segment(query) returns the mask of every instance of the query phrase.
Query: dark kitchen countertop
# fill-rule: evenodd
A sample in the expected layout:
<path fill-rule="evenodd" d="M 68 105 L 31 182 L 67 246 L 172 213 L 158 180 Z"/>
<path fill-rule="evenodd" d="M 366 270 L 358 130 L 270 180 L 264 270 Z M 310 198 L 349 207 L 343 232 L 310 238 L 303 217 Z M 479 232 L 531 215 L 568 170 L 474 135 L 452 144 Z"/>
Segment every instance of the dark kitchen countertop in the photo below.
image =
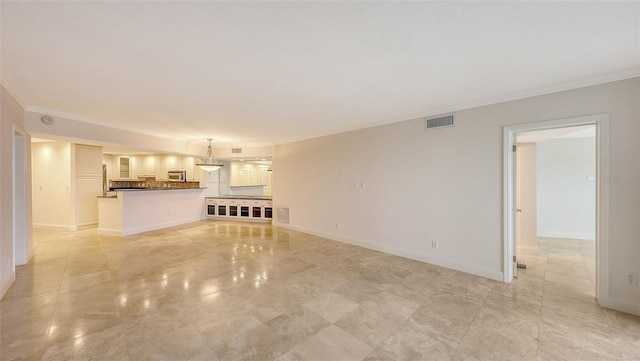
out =
<path fill-rule="evenodd" d="M 156 191 L 161 190 L 165 191 L 180 190 L 198 190 L 207 189 L 206 187 L 192 188 L 176 188 L 162 187 L 159 187 L 155 188 L 118 188 L 111 190 L 114 191 Z"/>
<path fill-rule="evenodd" d="M 209 196 L 204 198 L 215 199 L 239 199 L 258 200 L 268 200 L 268 201 L 272 200 L 272 196 L 263 196 L 237 195 L 223 195 L 219 196 Z"/>

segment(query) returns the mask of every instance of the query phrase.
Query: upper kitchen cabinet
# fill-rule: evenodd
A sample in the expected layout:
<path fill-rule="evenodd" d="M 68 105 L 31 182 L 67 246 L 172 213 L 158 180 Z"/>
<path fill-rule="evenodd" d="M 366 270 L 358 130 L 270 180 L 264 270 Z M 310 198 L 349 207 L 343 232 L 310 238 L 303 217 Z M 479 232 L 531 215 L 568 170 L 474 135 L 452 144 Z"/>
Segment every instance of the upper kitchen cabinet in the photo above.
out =
<path fill-rule="evenodd" d="M 155 156 L 155 177 L 159 180 L 166 180 L 168 171 L 182 170 L 186 171 L 188 180 L 199 180 L 200 172 L 195 170 L 195 162 L 193 157 L 187 156 L 165 155 Z"/>
<path fill-rule="evenodd" d="M 195 166 L 195 162 L 193 157 L 187 156 L 183 157 L 182 158 L 182 165 L 184 169 L 185 170 L 186 170 L 187 179 L 190 180 L 199 180 L 199 173 L 200 175 L 199 169 Z M 196 172 L 196 168 L 199 170 Z"/>
<path fill-rule="evenodd" d="M 272 167 L 265 162 L 252 163 L 250 162 L 230 162 L 230 186 L 270 185 L 271 181 L 271 172 L 268 170 Z"/>
<path fill-rule="evenodd" d="M 179 156 L 171 155 L 156 156 L 156 179 L 161 180 L 167 180 L 167 173 L 170 171 L 181 170 L 183 169 L 179 169 Z"/>
<path fill-rule="evenodd" d="M 137 178 L 144 177 L 156 177 L 157 173 L 156 165 L 157 161 L 157 157 L 154 155 L 141 155 L 134 157 L 136 158 L 137 172 Z"/>
<path fill-rule="evenodd" d="M 133 173 L 132 170 L 133 169 L 131 160 L 132 160 L 130 156 L 118 156 L 117 159 L 118 179 L 131 179 Z"/>
<path fill-rule="evenodd" d="M 146 177 L 154 177 L 158 180 L 167 180 L 167 174 L 169 171 L 182 170 L 186 171 L 188 180 L 200 180 L 202 172 L 195 165 L 195 161 L 194 157 L 188 156 L 166 155 L 123 155 L 104 154 L 102 157 L 102 163 L 107 164 L 108 178 L 115 180 L 119 179 L 121 180 L 136 179 Z"/>

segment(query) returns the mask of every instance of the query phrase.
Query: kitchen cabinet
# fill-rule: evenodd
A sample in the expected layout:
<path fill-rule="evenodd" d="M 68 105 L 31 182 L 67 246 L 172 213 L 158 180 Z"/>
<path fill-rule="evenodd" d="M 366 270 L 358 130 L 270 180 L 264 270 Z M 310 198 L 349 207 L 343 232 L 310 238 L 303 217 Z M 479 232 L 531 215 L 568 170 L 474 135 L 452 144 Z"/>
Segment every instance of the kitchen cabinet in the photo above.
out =
<path fill-rule="evenodd" d="M 179 170 L 178 163 L 178 157 L 173 155 L 169 155 L 164 157 L 165 164 L 167 171 Z"/>
<path fill-rule="evenodd" d="M 170 171 L 183 170 L 179 168 L 178 163 L 179 156 L 171 155 L 165 155 L 163 156 L 157 156 L 156 164 L 156 179 L 161 180 L 167 180 L 167 173 Z"/>
<path fill-rule="evenodd" d="M 237 220 L 268 222 L 272 220 L 272 201 L 268 200 L 240 199 L 224 199 L 207 197 L 205 201 L 205 210 L 207 218 L 212 219 Z"/>
<path fill-rule="evenodd" d="M 184 156 L 186 157 L 182 157 L 182 165 L 184 170 L 186 170 L 187 179 L 190 180 L 199 180 L 199 172 L 196 171 L 196 168 L 199 170 L 199 168 L 195 167 L 195 163 L 194 158 L 189 156 Z"/>
<path fill-rule="evenodd" d="M 137 172 L 137 177 L 156 177 L 156 155 L 140 155 L 135 157 L 136 168 Z"/>
<path fill-rule="evenodd" d="M 271 179 L 272 173 L 267 170 L 271 167 L 265 164 L 230 162 L 230 186 L 240 186 L 263 185 L 267 187 L 270 195 L 271 187 Z"/>
<path fill-rule="evenodd" d="M 187 179 L 197 181 L 200 179 L 200 175 L 199 168 L 196 168 L 194 158 L 190 156 L 183 156 L 168 155 L 164 156 L 156 156 L 155 167 L 155 175 L 157 180 L 166 180 L 168 171 L 185 170 L 187 174 Z"/>
<path fill-rule="evenodd" d="M 129 156 L 118 156 L 117 159 L 117 164 L 118 174 L 117 178 L 120 179 L 131 179 L 133 167 L 133 162 L 131 162 L 131 157 Z"/>
<path fill-rule="evenodd" d="M 109 179 L 120 180 L 136 179 L 140 177 L 154 177 L 158 180 L 167 180 L 167 175 L 168 171 L 181 170 L 186 170 L 188 181 L 199 181 L 201 177 L 201 170 L 195 166 L 195 159 L 191 156 L 163 155 L 117 155 L 103 154 L 103 163 L 107 165 Z"/>
<path fill-rule="evenodd" d="M 158 180 L 167 180 L 167 176 L 168 170 L 166 161 L 165 156 L 156 156 L 156 168 L 155 172 L 157 181 Z"/>

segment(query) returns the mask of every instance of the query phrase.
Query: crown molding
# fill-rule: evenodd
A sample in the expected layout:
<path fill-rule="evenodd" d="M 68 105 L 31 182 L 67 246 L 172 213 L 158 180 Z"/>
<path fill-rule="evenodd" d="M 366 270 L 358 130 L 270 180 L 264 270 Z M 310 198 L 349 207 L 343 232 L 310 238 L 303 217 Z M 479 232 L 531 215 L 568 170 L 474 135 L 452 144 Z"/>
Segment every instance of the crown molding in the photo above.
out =
<path fill-rule="evenodd" d="M 636 67 L 617 72 L 588 77 L 569 82 L 560 83 L 519 92 L 467 102 L 445 107 L 435 108 L 425 111 L 363 124 L 351 127 L 347 127 L 312 135 L 304 136 L 281 140 L 274 141 L 274 145 L 280 145 L 352 131 L 404 121 L 421 118 L 434 117 L 459 111 L 528 98 L 597 85 L 639 77 L 640 77 L 640 67 Z"/>
<path fill-rule="evenodd" d="M 30 105 L 30 103 L 27 98 L 18 86 L 15 85 L 16 83 L 11 75 L 6 72 L 4 68 L 0 68 L 0 81 L 7 91 L 10 93 L 23 109 L 27 109 Z"/>

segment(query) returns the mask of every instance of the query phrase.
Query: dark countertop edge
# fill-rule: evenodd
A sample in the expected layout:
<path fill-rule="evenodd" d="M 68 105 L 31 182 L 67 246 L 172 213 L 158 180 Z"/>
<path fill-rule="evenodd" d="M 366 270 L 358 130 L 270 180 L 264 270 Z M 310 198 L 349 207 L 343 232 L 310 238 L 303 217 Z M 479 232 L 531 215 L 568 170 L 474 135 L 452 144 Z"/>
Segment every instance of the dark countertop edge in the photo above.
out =
<path fill-rule="evenodd" d="M 204 198 L 213 199 L 234 199 L 253 200 L 261 200 L 272 201 L 272 197 L 264 196 L 208 196 Z"/>
<path fill-rule="evenodd" d="M 136 189 L 115 189 L 112 191 L 166 191 L 187 190 L 199 190 L 208 189 L 205 187 L 202 187 L 198 188 L 156 188 Z"/>
<path fill-rule="evenodd" d="M 202 190 L 207 189 L 206 187 L 202 187 L 200 188 L 165 188 L 143 189 L 116 189 L 109 192 L 126 191 L 168 191 L 189 190 Z M 106 196 L 100 195 L 96 197 L 99 198 L 117 198 L 117 194 L 116 196 Z"/>

